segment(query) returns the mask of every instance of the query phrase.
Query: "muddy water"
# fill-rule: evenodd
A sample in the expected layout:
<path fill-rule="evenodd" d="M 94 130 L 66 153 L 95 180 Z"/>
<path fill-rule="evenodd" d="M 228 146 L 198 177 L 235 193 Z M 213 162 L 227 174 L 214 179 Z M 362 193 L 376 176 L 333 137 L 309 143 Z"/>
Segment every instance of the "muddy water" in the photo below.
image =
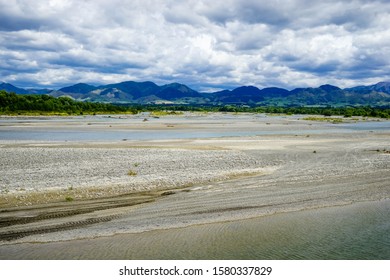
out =
<path fill-rule="evenodd" d="M 230 222 L 201 225 L 178 229 L 162 230 L 133 234 L 124 234 L 108 237 L 63 242 L 7 245 L 0 246 L 0 259 L 7 259 L 390 259 L 390 200 L 375 202 L 364 202 L 345 206 L 333 207 L 279 214 L 266 217 Z"/>

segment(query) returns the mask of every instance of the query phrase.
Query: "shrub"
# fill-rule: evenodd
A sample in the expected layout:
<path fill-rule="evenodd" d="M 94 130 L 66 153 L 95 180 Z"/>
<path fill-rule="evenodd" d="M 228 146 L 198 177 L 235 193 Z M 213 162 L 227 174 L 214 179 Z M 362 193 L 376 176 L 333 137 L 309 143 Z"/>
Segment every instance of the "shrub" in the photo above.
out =
<path fill-rule="evenodd" d="M 70 202 L 74 200 L 74 198 L 70 196 L 66 196 L 65 199 L 67 202 Z"/>

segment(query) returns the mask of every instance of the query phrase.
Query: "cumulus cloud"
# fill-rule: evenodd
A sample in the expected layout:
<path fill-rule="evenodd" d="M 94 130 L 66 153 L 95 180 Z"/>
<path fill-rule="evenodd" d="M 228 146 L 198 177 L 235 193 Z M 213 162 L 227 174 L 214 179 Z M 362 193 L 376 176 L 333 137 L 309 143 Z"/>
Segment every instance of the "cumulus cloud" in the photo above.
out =
<path fill-rule="evenodd" d="M 140 0 L 125 1 L 113 0 L 78 1 L 74 0 L 18 0 L 0 0 L 0 80 L 22 86 L 41 87 L 58 87 L 79 82 L 98 84 L 128 80 L 142 81 L 151 80 L 160 83 L 179 82 L 191 85 L 196 89 L 230 88 L 241 85 L 297 87 L 302 86 L 317 86 L 324 83 L 332 83 L 339 86 L 350 86 L 389 79 L 390 51 L 388 44 L 390 37 L 390 4 L 384 0 L 370 1 L 366 0 L 346 1 L 327 0 L 321 1 L 297 0 L 288 1 L 230 0 L 207 1 L 203 0 L 176 1 Z"/>

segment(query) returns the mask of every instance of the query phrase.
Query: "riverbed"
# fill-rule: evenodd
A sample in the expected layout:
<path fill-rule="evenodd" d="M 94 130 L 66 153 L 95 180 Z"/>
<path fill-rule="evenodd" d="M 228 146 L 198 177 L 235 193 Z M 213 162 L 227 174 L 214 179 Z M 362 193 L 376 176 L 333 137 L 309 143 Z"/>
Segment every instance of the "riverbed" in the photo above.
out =
<path fill-rule="evenodd" d="M 60 259 L 119 259 L 123 258 L 146 259 L 210 259 L 322 259 L 385 259 L 389 247 L 388 237 L 382 233 L 389 230 L 384 217 L 388 217 L 390 193 L 390 126 L 388 121 L 345 119 L 338 124 L 305 120 L 300 116 L 272 116 L 252 114 L 191 114 L 154 118 L 148 115 L 128 116 L 99 116 L 64 118 L 33 117 L 1 118 L 0 123 L 0 187 L 0 258 L 5 259 L 47 258 Z"/>

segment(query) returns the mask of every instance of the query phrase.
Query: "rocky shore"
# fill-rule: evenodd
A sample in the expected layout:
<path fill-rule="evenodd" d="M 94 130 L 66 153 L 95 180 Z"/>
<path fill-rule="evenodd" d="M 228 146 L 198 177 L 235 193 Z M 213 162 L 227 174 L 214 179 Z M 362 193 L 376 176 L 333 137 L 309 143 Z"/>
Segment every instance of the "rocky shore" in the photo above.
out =
<path fill-rule="evenodd" d="M 51 199 L 60 200 L 70 196 L 74 199 L 86 199 L 139 191 L 171 189 L 214 181 L 224 180 L 238 176 L 261 173 L 277 163 L 267 163 L 246 153 L 236 151 L 219 149 L 209 150 L 170 148 L 156 148 L 116 147 L 114 142 L 112 148 L 100 147 L 89 147 L 85 145 L 77 147 L 61 147 L 31 144 L 17 147 L 8 147 L 3 143 L 0 160 L 2 195 L 0 202 L 0 206 L 25 206 L 37 203 L 52 202 Z"/>

